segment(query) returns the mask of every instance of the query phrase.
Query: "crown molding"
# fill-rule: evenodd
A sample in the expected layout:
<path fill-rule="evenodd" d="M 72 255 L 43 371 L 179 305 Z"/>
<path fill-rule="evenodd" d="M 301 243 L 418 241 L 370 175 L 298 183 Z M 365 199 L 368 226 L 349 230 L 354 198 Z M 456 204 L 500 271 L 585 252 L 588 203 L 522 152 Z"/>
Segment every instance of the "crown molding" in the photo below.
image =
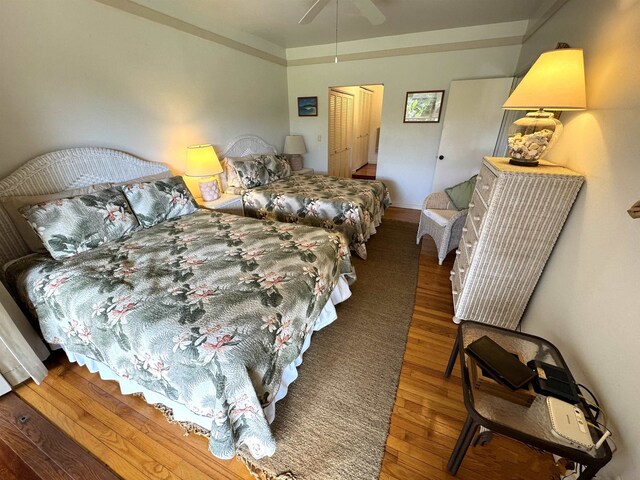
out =
<path fill-rule="evenodd" d="M 191 24 L 129 0 L 93 0 L 99 3 L 112 7 L 125 12 L 183 32 L 236 50 L 282 66 L 288 65 L 286 59 L 266 52 L 229 38 Z"/>
<path fill-rule="evenodd" d="M 520 45 L 528 25 L 528 21 L 516 21 L 499 23 L 412 33 L 392 36 L 377 37 L 338 43 L 338 61 L 350 61 L 408 55 L 414 55 L 470 49 L 497 47 L 509 45 Z M 291 48 L 286 50 L 287 60 L 287 66 L 295 66 L 334 62 L 336 44 L 325 44 L 315 46 Z"/>
<path fill-rule="evenodd" d="M 521 45 L 523 41 L 523 35 L 508 37 L 438 44 L 398 48 L 374 51 L 342 54 L 338 54 L 339 62 L 343 62 L 410 55 L 416 55 L 452 51 L 517 45 Z M 298 66 L 329 63 L 335 63 L 335 55 L 296 59 L 287 61 L 287 66 Z"/>
<path fill-rule="evenodd" d="M 551 0 L 554 4 L 542 11 L 539 17 L 531 21 L 520 21 L 449 29 L 385 37 L 380 37 L 339 43 L 339 61 L 343 62 L 411 55 L 415 55 L 472 49 L 520 45 L 558 11 L 568 0 Z M 333 63 L 335 58 L 333 51 L 335 44 L 321 45 L 286 49 L 286 58 L 268 52 L 163 13 L 130 0 L 93 0 L 99 3 L 156 23 L 276 64 L 286 67 L 329 63 Z"/>

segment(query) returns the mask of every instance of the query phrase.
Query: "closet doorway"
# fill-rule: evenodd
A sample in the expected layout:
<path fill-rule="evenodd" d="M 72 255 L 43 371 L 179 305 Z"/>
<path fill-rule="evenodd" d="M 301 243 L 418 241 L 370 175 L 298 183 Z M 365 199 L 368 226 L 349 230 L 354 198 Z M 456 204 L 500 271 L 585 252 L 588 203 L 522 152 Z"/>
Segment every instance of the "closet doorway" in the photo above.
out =
<path fill-rule="evenodd" d="M 355 178 L 376 179 L 376 174 L 384 85 L 358 85 L 356 86 L 330 87 L 329 92 L 328 159 L 328 171 L 329 175 L 347 178 Z"/>

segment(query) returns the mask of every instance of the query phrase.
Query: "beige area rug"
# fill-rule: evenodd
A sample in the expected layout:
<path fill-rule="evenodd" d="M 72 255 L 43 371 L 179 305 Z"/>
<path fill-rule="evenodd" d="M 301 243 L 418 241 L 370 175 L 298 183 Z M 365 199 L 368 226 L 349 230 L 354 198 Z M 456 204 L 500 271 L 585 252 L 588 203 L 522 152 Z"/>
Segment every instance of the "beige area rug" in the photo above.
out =
<path fill-rule="evenodd" d="M 298 378 L 290 387 L 287 396 L 276 404 L 276 418 L 271 427 L 277 442 L 276 455 L 256 461 L 247 451 L 238 454 L 254 477 L 261 480 L 378 480 L 382 461 L 415 299 L 420 247 L 415 244 L 417 225 L 400 221 L 386 220 L 367 244 L 368 261 L 353 257 L 357 275 L 350 299 L 337 306 L 338 320 L 313 335 L 311 346 L 304 355 Z M 208 432 L 186 422 L 174 422 L 181 424 L 185 432 L 207 436 Z M 156 404 L 169 421 L 173 421 L 171 409 Z"/>
<path fill-rule="evenodd" d="M 368 260 L 353 259 L 357 275 L 350 299 L 337 306 L 338 320 L 313 335 L 311 345 L 298 369 L 299 377 L 290 387 L 286 398 L 276 404 L 276 418 L 271 427 L 277 442 L 276 454 L 270 458 L 255 460 L 248 454 L 242 455 L 251 465 L 262 470 L 268 478 L 275 478 L 284 473 L 297 480 L 369 480 L 378 479 L 395 398 L 415 297 L 420 247 L 415 244 L 417 225 L 405 222 L 386 220 L 367 244 Z"/>

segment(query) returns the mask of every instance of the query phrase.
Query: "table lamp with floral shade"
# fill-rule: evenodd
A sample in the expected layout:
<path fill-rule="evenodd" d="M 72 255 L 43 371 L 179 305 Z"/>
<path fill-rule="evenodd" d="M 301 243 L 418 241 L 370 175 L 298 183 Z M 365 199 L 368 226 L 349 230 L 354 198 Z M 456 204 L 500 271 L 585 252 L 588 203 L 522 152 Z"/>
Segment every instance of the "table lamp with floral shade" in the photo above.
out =
<path fill-rule="evenodd" d="M 538 160 L 542 158 L 559 138 L 563 128 L 561 123 L 551 111 L 573 111 L 586 109 L 586 98 L 583 49 L 559 48 L 542 53 L 503 105 L 505 110 L 535 110 L 513 123 L 508 133 L 508 145 L 507 154 L 512 164 L 523 166 L 538 166 Z"/>
<path fill-rule="evenodd" d="M 218 175 L 224 171 L 212 145 L 208 144 L 205 145 L 196 145 L 187 147 L 187 160 L 186 164 L 185 175 L 189 177 L 197 177 L 199 181 L 198 185 L 200 189 L 203 201 L 212 201 L 220 197 L 222 191 L 219 180 Z"/>

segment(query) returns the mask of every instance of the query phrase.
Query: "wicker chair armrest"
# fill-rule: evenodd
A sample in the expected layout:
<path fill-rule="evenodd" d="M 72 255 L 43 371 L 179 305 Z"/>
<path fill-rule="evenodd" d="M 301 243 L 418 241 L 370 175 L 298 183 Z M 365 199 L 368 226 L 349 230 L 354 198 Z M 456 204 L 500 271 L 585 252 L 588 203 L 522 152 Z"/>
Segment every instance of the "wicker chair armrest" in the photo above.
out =
<path fill-rule="evenodd" d="M 455 210 L 455 207 L 451 203 L 448 197 L 445 192 L 433 192 L 426 197 L 423 204 L 423 209 L 430 209 L 451 210 Z"/>

